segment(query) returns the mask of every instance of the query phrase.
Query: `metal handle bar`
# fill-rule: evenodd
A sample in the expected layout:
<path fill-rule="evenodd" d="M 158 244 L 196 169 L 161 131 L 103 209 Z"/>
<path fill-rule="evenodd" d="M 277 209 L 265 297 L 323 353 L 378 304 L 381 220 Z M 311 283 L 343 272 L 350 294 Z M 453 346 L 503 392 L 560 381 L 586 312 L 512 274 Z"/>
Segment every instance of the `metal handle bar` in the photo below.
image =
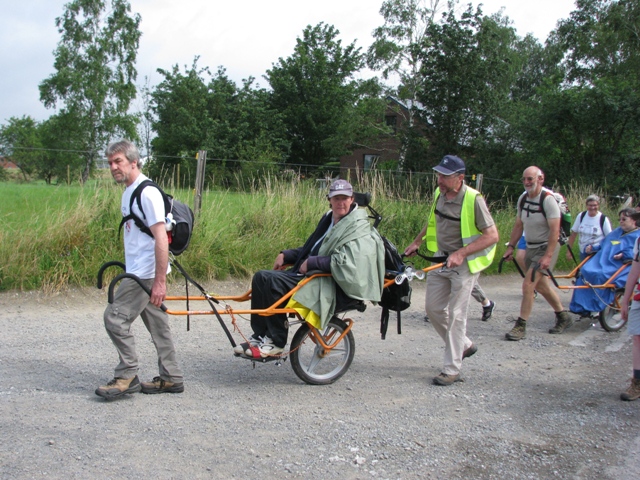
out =
<path fill-rule="evenodd" d="M 103 274 L 106 269 L 112 266 L 116 266 L 120 267 L 123 271 L 127 269 L 124 263 L 117 261 L 110 261 L 103 264 L 100 268 L 97 275 L 97 288 L 102 290 L 103 284 Z"/>
<path fill-rule="evenodd" d="M 536 271 L 540 269 L 539 265 L 537 264 L 532 267 L 532 271 L 531 280 L 533 283 L 535 280 L 535 275 Z M 550 269 L 548 269 L 546 270 L 548 274 L 552 279 L 555 285 L 558 286 L 558 285 L 554 278 Z"/>
<path fill-rule="evenodd" d="M 525 275 L 518 263 L 514 258 L 513 262 L 522 278 L 525 278 Z M 508 260 L 507 259 L 506 257 L 502 257 L 499 263 L 498 269 L 498 273 L 502 273 L 502 271 L 503 263 Z"/>
<path fill-rule="evenodd" d="M 111 304 L 113 303 L 114 295 L 114 289 L 116 284 L 120 281 L 125 278 L 129 278 L 137 282 L 142 289 L 151 297 L 151 291 L 141 282 L 140 278 L 133 274 L 129 273 L 124 273 L 115 277 L 111 282 L 109 286 L 108 295 L 108 303 Z M 167 307 L 163 303 L 160 307 L 161 310 L 165 312 L 167 311 Z"/>

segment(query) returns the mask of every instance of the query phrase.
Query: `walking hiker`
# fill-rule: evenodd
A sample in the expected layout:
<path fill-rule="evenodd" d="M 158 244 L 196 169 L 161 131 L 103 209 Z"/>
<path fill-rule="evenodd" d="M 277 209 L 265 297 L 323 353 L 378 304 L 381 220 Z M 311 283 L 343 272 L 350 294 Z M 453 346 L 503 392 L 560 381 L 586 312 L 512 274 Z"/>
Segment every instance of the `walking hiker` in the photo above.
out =
<path fill-rule="evenodd" d="M 633 374 L 631 379 L 629 388 L 625 392 L 620 395 L 621 400 L 628 401 L 633 401 L 640 398 L 640 291 L 638 285 L 638 281 L 640 277 L 640 239 L 635 241 L 634 252 L 634 258 L 631 269 L 626 282 L 624 295 L 621 302 L 621 317 L 628 320 L 627 328 L 628 334 L 632 336 L 632 362 Z M 635 222 L 640 221 L 640 212 L 637 212 L 631 216 Z M 633 300 L 630 309 L 629 304 L 630 300 Z"/>
<path fill-rule="evenodd" d="M 445 269 L 429 272 L 427 277 L 426 310 L 432 324 L 445 343 L 444 363 L 441 373 L 433 379 L 433 384 L 447 386 L 461 380 L 460 372 L 462 360 L 476 353 L 477 347 L 467 336 L 466 331 L 468 308 L 472 290 L 477 281 L 480 272 L 490 265 L 495 254 L 495 246 L 499 237 L 496 226 L 480 193 L 464 184 L 465 164 L 461 158 L 447 154 L 436 167 L 438 187 L 435 192 L 435 198 L 427 224 L 403 253 L 408 256 L 414 256 L 425 239 L 427 248 L 438 256 L 448 255 Z"/>
<path fill-rule="evenodd" d="M 166 296 L 166 276 L 170 269 L 168 258 L 168 240 L 165 225 L 165 206 L 160 190 L 150 186 L 143 189 L 141 193 L 142 213 L 135 201 L 130 210 L 130 199 L 137 186 L 148 178 L 141 173 L 139 152 L 135 145 L 125 139 L 108 145 L 106 153 L 111 173 L 116 182 L 126 186 L 121 198 L 121 209 L 124 217 L 132 213 L 141 218 L 153 236 L 148 235 L 138 228 L 132 218 L 124 223 L 124 241 L 126 272 L 137 276 L 151 292 L 150 298 L 135 280 L 127 277 L 121 281 L 112 303 L 108 305 L 104 313 L 105 328 L 118 353 L 120 361 L 115 370 L 114 379 L 95 390 L 96 395 L 110 400 L 131 393 L 142 392 L 147 394 L 164 393 L 179 393 L 184 391 L 182 372 L 178 366 L 167 314 L 160 307 Z M 157 349 L 159 375 L 150 382 L 140 382 L 138 378 L 139 363 L 131 328 L 133 321 L 140 315 Z"/>
<path fill-rule="evenodd" d="M 581 261 L 590 254 L 599 251 L 603 240 L 612 230 L 611 222 L 608 217 L 599 211 L 600 198 L 594 194 L 587 196 L 586 203 L 587 210 L 578 214 L 571 229 L 571 233 L 567 242 L 567 259 L 572 260 L 572 254 L 571 249 L 577 236 Z"/>
<path fill-rule="evenodd" d="M 552 334 L 559 334 L 573 324 L 573 319 L 563 307 L 561 301 L 544 272 L 554 268 L 560 248 L 559 240 L 561 212 L 557 202 L 552 193 L 546 194 L 543 190 L 544 174 L 537 166 L 531 166 L 524 171 L 522 179 L 525 191 L 518 200 L 517 216 L 504 257 L 508 260 L 513 260 L 513 252 L 524 231 L 527 244 L 525 258 L 526 271 L 522 286 L 522 298 L 519 316 L 512 330 L 505 335 L 508 340 L 519 341 L 526 336 L 526 325 L 533 307 L 535 290 L 542 295 L 555 312 L 556 324 L 548 332 Z M 532 281 L 532 273 L 536 266 L 537 270 Z"/>

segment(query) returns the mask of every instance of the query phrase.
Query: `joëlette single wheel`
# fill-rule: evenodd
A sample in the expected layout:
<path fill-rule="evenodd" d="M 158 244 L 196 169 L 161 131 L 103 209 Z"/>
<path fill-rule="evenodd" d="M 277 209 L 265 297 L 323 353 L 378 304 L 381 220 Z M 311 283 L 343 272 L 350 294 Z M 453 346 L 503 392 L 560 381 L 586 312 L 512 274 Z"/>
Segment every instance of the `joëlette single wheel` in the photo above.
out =
<path fill-rule="evenodd" d="M 355 342 L 351 330 L 346 334 L 340 343 L 330 350 L 325 349 L 310 336 L 310 327 L 304 323 L 295 333 L 292 340 L 290 356 L 293 370 L 300 379 L 309 384 L 318 385 L 326 385 L 334 382 L 347 372 L 355 353 Z M 345 322 L 334 316 L 322 332 L 325 343 L 329 345 L 336 341 L 347 328 Z"/>
<path fill-rule="evenodd" d="M 626 320 L 622 319 L 620 312 L 621 301 L 624 294 L 624 288 L 619 288 L 615 290 L 615 294 L 612 303 L 599 313 L 599 320 L 601 325 L 606 331 L 613 332 L 620 330 L 625 324 Z"/>

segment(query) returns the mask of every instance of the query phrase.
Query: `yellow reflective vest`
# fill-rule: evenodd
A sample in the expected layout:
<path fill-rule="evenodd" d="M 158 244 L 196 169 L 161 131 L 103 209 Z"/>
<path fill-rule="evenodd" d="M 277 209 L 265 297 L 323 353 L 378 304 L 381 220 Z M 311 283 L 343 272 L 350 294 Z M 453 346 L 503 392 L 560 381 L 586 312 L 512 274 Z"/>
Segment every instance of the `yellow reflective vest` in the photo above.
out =
<path fill-rule="evenodd" d="M 465 247 L 481 236 L 482 234 L 476 226 L 475 217 L 475 202 L 479 192 L 467 186 L 462 205 L 460 223 L 462 241 Z M 474 274 L 480 272 L 489 266 L 492 262 L 495 255 L 496 246 L 495 244 L 485 249 L 474 253 L 466 257 L 470 272 Z M 440 192 L 438 187 L 435 192 L 435 198 L 431 210 L 425 237 L 427 249 L 432 252 L 438 252 L 435 211 Z"/>

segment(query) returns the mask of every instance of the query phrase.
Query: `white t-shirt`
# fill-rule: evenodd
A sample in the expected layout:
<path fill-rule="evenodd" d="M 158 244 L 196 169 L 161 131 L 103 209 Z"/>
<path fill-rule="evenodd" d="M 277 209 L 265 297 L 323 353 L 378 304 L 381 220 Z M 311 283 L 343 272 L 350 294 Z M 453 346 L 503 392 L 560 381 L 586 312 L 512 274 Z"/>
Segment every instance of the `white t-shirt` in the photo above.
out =
<path fill-rule="evenodd" d="M 580 253 L 585 253 L 585 249 L 589 244 L 593 247 L 599 247 L 605 236 L 612 232 L 611 225 L 609 219 L 605 217 L 603 228 L 601 228 L 600 224 L 602 212 L 598 212 L 596 216 L 592 217 L 587 214 L 580 220 L 582 214 L 578 214 L 574 223 L 570 231 L 578 233 L 579 249 Z"/>
<path fill-rule="evenodd" d="M 123 225 L 126 272 L 137 275 L 140 279 L 153 279 L 155 275 L 155 239 L 140 230 L 133 220 L 129 220 Z M 149 227 L 159 222 L 165 223 L 165 215 L 164 202 L 160 192 L 157 188 L 147 187 L 142 190 L 141 197 L 141 202 L 146 218 L 146 220 L 135 201 L 132 207 L 133 212 Z M 125 189 L 121 202 L 121 209 L 123 216 L 129 215 L 129 207 L 131 196 L 139 184 L 148 177 L 140 173 L 134 183 Z M 169 266 L 166 273 L 170 272 Z"/>

